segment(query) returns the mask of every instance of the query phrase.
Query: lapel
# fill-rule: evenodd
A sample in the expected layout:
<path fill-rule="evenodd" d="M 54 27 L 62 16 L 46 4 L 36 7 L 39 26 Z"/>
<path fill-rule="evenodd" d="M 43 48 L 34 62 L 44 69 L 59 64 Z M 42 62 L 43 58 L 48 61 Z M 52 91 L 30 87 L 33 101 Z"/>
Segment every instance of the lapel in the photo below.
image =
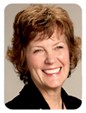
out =
<path fill-rule="evenodd" d="M 24 103 L 25 101 L 25 106 L 27 106 L 27 105 L 31 107 L 30 109 L 50 109 L 47 103 L 40 92 L 37 88 L 32 81 L 32 80 L 28 83 L 30 84 L 25 85 L 23 89 L 20 93 L 21 97 L 22 96 Z"/>

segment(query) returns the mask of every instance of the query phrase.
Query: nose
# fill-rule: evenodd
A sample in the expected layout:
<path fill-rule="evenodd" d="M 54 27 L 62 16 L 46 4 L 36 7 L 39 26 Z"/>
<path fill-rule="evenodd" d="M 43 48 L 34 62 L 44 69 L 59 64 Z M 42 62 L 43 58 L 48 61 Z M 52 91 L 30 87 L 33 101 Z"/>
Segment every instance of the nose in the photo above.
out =
<path fill-rule="evenodd" d="M 47 64 L 54 64 L 56 62 L 56 58 L 54 54 L 53 53 L 49 53 L 46 55 L 45 62 Z"/>

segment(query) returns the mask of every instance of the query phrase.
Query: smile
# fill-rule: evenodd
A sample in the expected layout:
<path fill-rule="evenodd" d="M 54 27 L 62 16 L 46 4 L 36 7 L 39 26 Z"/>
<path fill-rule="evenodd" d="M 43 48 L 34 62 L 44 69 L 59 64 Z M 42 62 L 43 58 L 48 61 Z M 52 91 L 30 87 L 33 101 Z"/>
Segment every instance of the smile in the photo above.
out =
<path fill-rule="evenodd" d="M 49 74 L 55 74 L 60 72 L 61 68 L 57 68 L 55 69 L 51 69 L 43 70 L 44 73 Z"/>

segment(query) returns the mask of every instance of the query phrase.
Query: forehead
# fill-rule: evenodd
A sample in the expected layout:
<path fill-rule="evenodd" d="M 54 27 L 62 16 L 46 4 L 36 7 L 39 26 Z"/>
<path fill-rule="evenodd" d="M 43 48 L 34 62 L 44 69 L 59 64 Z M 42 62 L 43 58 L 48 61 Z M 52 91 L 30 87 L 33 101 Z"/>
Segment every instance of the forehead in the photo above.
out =
<path fill-rule="evenodd" d="M 39 32 L 36 36 L 33 41 L 35 42 L 38 41 L 46 40 L 50 38 L 50 39 L 55 40 L 61 40 L 64 36 L 65 38 L 65 35 L 62 31 L 62 30 L 58 28 L 59 29 L 55 28 L 54 29 L 54 30 L 52 34 L 52 35 L 49 36 L 47 33 L 43 32 Z M 62 37 L 62 38 L 61 39 L 61 37 Z"/>
<path fill-rule="evenodd" d="M 48 46 L 51 45 L 51 46 L 57 43 L 62 42 L 66 43 L 66 39 L 65 41 L 66 38 L 64 33 L 63 35 L 60 31 L 54 30 L 54 31 L 51 37 L 47 37 L 49 36 L 46 34 L 44 34 L 38 33 L 34 40 L 32 40 L 29 44 L 29 46 L 34 46 L 39 45 L 37 46 L 41 45 L 39 46 L 43 45 L 41 46 L 46 45 Z"/>

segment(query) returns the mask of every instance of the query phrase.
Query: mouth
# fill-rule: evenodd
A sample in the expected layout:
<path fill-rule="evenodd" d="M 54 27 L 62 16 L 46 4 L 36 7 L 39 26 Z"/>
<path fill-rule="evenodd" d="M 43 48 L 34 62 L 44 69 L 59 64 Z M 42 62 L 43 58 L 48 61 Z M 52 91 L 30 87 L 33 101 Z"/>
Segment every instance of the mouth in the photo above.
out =
<path fill-rule="evenodd" d="M 59 74 L 61 70 L 61 67 L 53 69 L 47 69 L 43 70 L 44 73 L 48 75 Z"/>

